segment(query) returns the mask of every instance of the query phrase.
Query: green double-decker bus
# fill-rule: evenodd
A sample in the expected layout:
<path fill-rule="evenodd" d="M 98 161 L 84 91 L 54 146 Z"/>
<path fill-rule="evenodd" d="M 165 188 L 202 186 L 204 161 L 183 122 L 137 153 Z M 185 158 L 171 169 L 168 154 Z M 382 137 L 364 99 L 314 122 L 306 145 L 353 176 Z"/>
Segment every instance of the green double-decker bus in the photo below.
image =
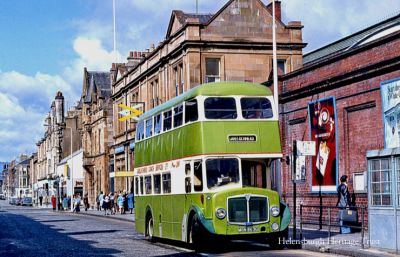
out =
<path fill-rule="evenodd" d="M 144 234 L 148 239 L 163 238 L 184 241 L 196 247 L 213 236 L 228 238 L 267 238 L 270 244 L 276 246 L 279 238 L 285 234 L 290 220 L 290 213 L 286 204 L 280 201 L 280 197 L 277 191 L 271 190 L 271 164 L 282 157 L 277 109 L 274 107 L 272 93 L 267 87 L 258 84 L 238 82 L 222 82 L 205 84 L 194 88 L 175 98 L 146 112 L 140 117 L 136 132 L 134 177 L 135 185 L 135 202 L 136 230 Z"/>

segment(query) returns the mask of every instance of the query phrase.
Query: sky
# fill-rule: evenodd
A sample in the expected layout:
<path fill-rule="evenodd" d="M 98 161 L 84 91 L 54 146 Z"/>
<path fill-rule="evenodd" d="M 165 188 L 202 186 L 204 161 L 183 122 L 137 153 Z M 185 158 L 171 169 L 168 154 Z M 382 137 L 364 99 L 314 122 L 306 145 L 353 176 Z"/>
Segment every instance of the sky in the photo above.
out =
<path fill-rule="evenodd" d="M 69 106 L 78 101 L 82 88 L 83 68 L 90 70 L 108 71 L 114 59 L 113 46 L 112 0 L 0 0 L 0 161 L 8 161 L 23 153 L 30 154 L 36 150 L 35 143 L 43 137 L 45 116 L 57 91 L 62 91 Z M 281 0 L 283 21 L 301 21 L 303 25 L 303 41 L 309 44 L 303 52 L 309 52 L 376 23 L 399 12 L 400 8 L 400 0 Z M 153 43 L 156 45 L 164 39 L 172 9 L 195 13 L 196 0 L 116 0 L 117 54 L 119 61 L 124 61 L 130 50 L 143 51 Z M 216 13 L 228 0 L 199 0 L 199 13 Z"/>

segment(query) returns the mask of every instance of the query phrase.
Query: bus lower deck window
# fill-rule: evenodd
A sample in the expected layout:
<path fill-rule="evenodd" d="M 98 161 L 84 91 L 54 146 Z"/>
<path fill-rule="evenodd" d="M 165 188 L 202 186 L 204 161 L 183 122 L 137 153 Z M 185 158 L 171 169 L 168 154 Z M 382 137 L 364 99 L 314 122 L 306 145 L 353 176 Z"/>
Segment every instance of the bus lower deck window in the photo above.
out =
<path fill-rule="evenodd" d="M 194 187 L 194 191 L 198 192 L 203 190 L 203 180 L 202 173 L 203 175 L 202 168 L 202 162 L 200 161 L 195 161 L 194 164 L 194 176 L 193 181 Z"/>
<path fill-rule="evenodd" d="M 161 178 L 160 174 L 155 175 L 153 176 L 154 184 L 154 194 L 160 194 L 161 192 Z"/>
<path fill-rule="evenodd" d="M 163 185 L 163 193 L 171 193 L 171 174 L 169 173 L 167 173 L 162 175 Z"/>
<path fill-rule="evenodd" d="M 207 180 L 208 188 L 212 189 L 213 188 L 225 185 L 239 183 L 239 164 L 237 159 L 233 158 L 225 158 L 223 159 L 208 159 L 206 162 Z"/>
<path fill-rule="evenodd" d="M 140 177 L 140 194 L 143 195 L 144 193 L 144 188 L 143 184 L 144 180 L 143 182 L 143 177 Z"/>
<path fill-rule="evenodd" d="M 145 179 L 145 191 L 146 195 L 151 194 L 152 194 L 152 185 L 151 176 L 146 176 Z"/>
<path fill-rule="evenodd" d="M 139 179 L 137 176 L 135 179 L 135 194 L 138 195 L 139 195 Z"/>

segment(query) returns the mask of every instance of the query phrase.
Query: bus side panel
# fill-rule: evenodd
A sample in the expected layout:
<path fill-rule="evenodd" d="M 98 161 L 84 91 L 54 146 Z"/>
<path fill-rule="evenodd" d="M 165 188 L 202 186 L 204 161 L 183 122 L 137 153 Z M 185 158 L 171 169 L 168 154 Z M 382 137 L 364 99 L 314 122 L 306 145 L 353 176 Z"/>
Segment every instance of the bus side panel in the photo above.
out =
<path fill-rule="evenodd" d="M 227 136 L 225 133 L 225 123 L 227 122 L 220 122 L 214 121 L 216 122 L 204 122 L 203 125 L 203 132 L 201 135 L 203 138 L 203 144 L 204 152 L 207 153 L 226 153 L 226 148 Z"/>
<path fill-rule="evenodd" d="M 282 149 L 281 150 L 280 134 L 279 125 L 277 121 L 273 121 L 269 122 L 263 122 L 258 124 L 260 133 L 260 138 L 262 139 L 261 143 L 262 151 L 265 152 L 272 152 L 281 153 Z"/>
<path fill-rule="evenodd" d="M 172 158 L 170 159 L 174 159 L 181 158 L 183 154 L 182 149 L 183 139 L 182 137 L 183 131 L 182 129 L 178 129 L 173 131 L 172 132 L 173 136 L 171 144 L 172 144 Z"/>
<path fill-rule="evenodd" d="M 200 122 L 196 122 L 196 123 L 188 125 L 183 130 L 183 134 L 182 141 L 185 143 L 181 146 L 183 147 L 183 154 L 184 152 L 186 156 L 191 156 L 198 155 L 203 153 L 202 144 L 202 137 L 199 135 L 202 135 L 202 123 Z"/>
<path fill-rule="evenodd" d="M 152 196 L 152 207 L 154 222 L 154 235 L 157 237 L 162 237 L 163 235 L 162 231 L 160 231 L 160 227 L 162 216 L 161 196 L 157 195 L 156 196 Z"/>
<path fill-rule="evenodd" d="M 145 214 L 146 208 L 145 204 L 146 202 L 145 197 L 141 196 L 135 198 L 135 227 L 137 232 L 142 233 L 144 234 L 145 230 L 145 218 L 146 212 Z"/>
<path fill-rule="evenodd" d="M 174 195 L 174 199 L 172 202 L 172 208 L 173 214 L 172 218 L 173 222 L 172 228 L 173 226 L 173 239 L 178 240 L 182 240 L 182 227 L 183 217 L 185 213 L 185 205 L 186 197 L 183 193 L 178 195 Z"/>
<path fill-rule="evenodd" d="M 150 139 L 144 141 L 144 145 L 145 145 L 143 150 L 146 150 L 143 152 L 147 153 L 144 155 L 144 163 L 152 163 L 153 157 L 153 144 L 154 138 L 150 138 Z"/>
<path fill-rule="evenodd" d="M 172 227 L 172 221 L 173 213 L 172 202 L 173 196 L 169 195 L 164 195 L 163 197 L 162 195 L 161 206 L 161 211 L 162 231 L 162 237 L 165 238 L 173 238 Z"/>
<path fill-rule="evenodd" d="M 158 152 L 156 152 L 154 154 L 156 158 L 157 162 L 159 162 L 167 160 L 171 160 L 172 139 L 172 132 L 167 132 L 163 134 L 162 138 L 161 145 L 160 149 L 154 149 Z"/>

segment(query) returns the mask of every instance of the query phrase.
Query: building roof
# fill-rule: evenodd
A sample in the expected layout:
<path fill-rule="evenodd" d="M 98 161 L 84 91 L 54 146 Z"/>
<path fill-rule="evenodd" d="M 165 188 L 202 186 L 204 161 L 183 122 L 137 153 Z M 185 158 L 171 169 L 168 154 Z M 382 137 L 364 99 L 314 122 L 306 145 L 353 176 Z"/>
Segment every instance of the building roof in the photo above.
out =
<path fill-rule="evenodd" d="M 111 73 L 107 72 L 88 71 L 87 74 L 88 84 L 88 88 L 84 97 L 84 101 L 85 103 L 89 103 L 92 101 L 92 97 L 93 93 L 98 95 L 99 97 L 108 98 L 112 95 L 111 87 L 110 74 Z"/>
<path fill-rule="evenodd" d="M 341 39 L 325 46 L 306 54 L 303 57 L 303 65 L 314 63 L 324 58 L 329 57 L 338 53 L 341 53 L 351 49 L 361 44 L 365 41 L 371 38 L 379 33 L 392 27 L 400 25 L 400 15 L 398 12 L 397 15 L 391 17 L 383 21 Z"/>

